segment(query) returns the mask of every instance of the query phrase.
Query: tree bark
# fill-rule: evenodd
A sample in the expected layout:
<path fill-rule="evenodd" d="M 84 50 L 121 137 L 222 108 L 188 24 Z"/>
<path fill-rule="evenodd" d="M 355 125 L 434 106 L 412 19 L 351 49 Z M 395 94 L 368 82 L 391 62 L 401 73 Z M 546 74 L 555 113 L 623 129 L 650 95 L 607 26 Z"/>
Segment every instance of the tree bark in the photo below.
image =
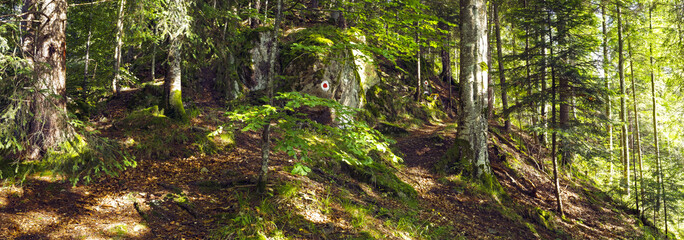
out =
<path fill-rule="evenodd" d="M 471 159 L 475 168 L 473 172 L 475 176 L 481 178 L 491 173 L 489 164 L 487 148 L 487 123 L 484 109 L 487 99 L 487 80 L 486 57 L 488 44 L 486 34 L 487 24 L 486 7 L 485 0 L 461 0 L 461 52 L 460 95 L 460 112 L 458 122 L 458 138 L 468 141 L 473 151 L 473 155 Z"/>
<path fill-rule="evenodd" d="M 603 51 L 603 60 L 604 82 L 606 90 L 611 90 L 610 81 L 608 70 L 609 65 L 608 52 L 608 40 L 606 24 L 606 18 L 605 20 L 606 12 L 605 5 L 601 3 L 602 15 Z M 607 128 L 609 139 L 609 161 L 612 165 L 613 159 L 613 130 L 612 125 L 610 122 L 607 124 Z M 611 114 L 612 110 L 611 97 L 609 92 L 606 98 L 607 103 L 605 112 L 607 120 L 611 122 Z"/>
<path fill-rule="evenodd" d="M 88 88 L 88 75 L 90 58 L 89 57 L 91 42 L 92 31 L 91 24 L 89 24 L 88 27 L 88 35 L 86 43 L 86 51 L 85 56 L 84 71 L 82 87 L 83 89 L 83 96 L 87 96 Z M 89 21 L 92 21 L 92 11 L 89 11 Z"/>
<path fill-rule="evenodd" d="M 22 50 L 29 66 L 33 68 L 33 73 L 31 77 L 33 81 L 33 100 L 30 104 L 30 109 L 33 114 L 33 118 L 29 125 L 29 147 L 26 154 L 27 160 L 36 160 L 42 157 L 46 151 L 57 146 L 67 139 L 69 133 L 67 120 L 65 88 L 66 82 L 66 44 L 65 37 L 67 2 L 63 0 L 25 0 L 23 10 L 25 14 L 24 21 L 25 34 L 23 37 Z"/>
<path fill-rule="evenodd" d="M 634 193 L 637 197 L 637 210 L 640 213 L 644 212 L 639 210 L 639 198 L 643 201 L 644 197 L 644 189 L 643 172 L 642 155 L 642 151 L 640 143 L 640 130 L 637 101 L 635 84 L 633 66 L 633 59 L 631 42 L 632 41 L 628 42 L 628 47 L 630 59 L 630 71 L 632 86 L 633 105 L 634 111 L 634 128 L 636 155 L 638 163 L 638 167 L 640 182 L 640 193 Z M 643 203 L 641 205 L 643 209 Z"/>
<path fill-rule="evenodd" d="M 422 91 L 421 86 L 422 86 L 421 73 L 421 68 L 422 50 L 419 31 L 420 23 L 416 23 L 416 26 L 415 41 L 418 45 L 418 50 L 416 54 L 417 62 L 417 82 L 415 96 L 414 96 L 416 101 L 419 101 L 422 95 Z"/>
<path fill-rule="evenodd" d="M 157 48 L 157 44 L 156 39 L 154 39 L 152 43 L 153 44 L 151 64 L 151 78 L 153 82 L 156 80 L 156 60 Z M 154 36 L 155 37 L 156 37 L 157 33 L 157 28 L 155 23 L 154 32 L 153 30 Z"/>
<path fill-rule="evenodd" d="M 276 77 L 276 59 L 278 48 L 278 37 L 279 27 L 282 16 L 282 0 L 277 0 L 277 9 L 274 26 L 273 27 L 273 42 L 270 50 L 269 63 L 270 61 L 269 78 L 266 91 L 268 96 L 269 105 L 273 105 L 274 85 Z M 264 127 L 262 134 L 262 161 L 257 183 L 257 191 L 261 192 L 265 192 L 267 183 L 270 148 L 270 122 L 267 122 Z"/>
<path fill-rule="evenodd" d="M 547 130 L 548 126 L 547 107 L 546 97 L 547 95 L 547 83 L 546 85 L 547 77 L 547 63 L 546 48 L 543 43 L 540 50 L 541 54 L 542 67 L 540 75 L 541 89 L 542 94 L 540 107 L 541 119 L 543 127 L 542 128 L 542 132 L 540 138 L 542 146 L 547 146 L 548 142 L 548 137 Z M 544 42 L 545 37 L 541 36 L 540 42 Z"/>
<path fill-rule="evenodd" d="M 623 45 L 622 30 L 623 32 L 621 14 L 621 9 L 618 2 L 616 5 L 618 34 L 618 67 L 620 86 L 620 119 L 622 124 L 621 127 L 621 140 L 622 152 L 621 156 L 623 165 L 623 177 L 626 194 L 629 198 L 630 193 L 629 164 L 630 164 L 629 155 L 628 136 L 627 125 L 626 88 L 624 76 L 624 66 Z"/>
<path fill-rule="evenodd" d="M 168 65 L 169 69 L 168 69 L 164 84 L 165 88 L 165 103 L 168 116 L 182 122 L 187 122 L 188 118 L 185 111 L 182 100 L 181 88 L 182 82 L 181 59 L 183 35 L 182 33 L 173 33 L 169 35 Z M 186 7 L 183 3 L 184 0 L 173 0 L 171 4 L 170 11 L 179 11 L 171 15 L 182 19 L 187 13 Z M 183 22 L 179 18 L 177 22 Z"/>
<path fill-rule="evenodd" d="M 552 80 L 551 89 L 552 93 L 551 94 L 551 111 L 552 118 L 551 122 L 552 132 L 552 149 L 551 156 L 553 165 L 554 183 L 556 202 L 557 206 L 557 210 L 563 217 L 564 213 L 560 192 L 560 188 L 557 159 L 557 135 L 558 127 L 556 123 L 556 80 L 554 68 L 555 63 L 551 63 L 551 76 Z M 547 19 L 549 27 L 549 43 L 550 56 L 552 60 L 554 58 L 553 43 L 554 40 L 553 37 L 551 25 L 551 18 L 550 13 L 547 13 Z"/>
<path fill-rule="evenodd" d="M 654 69 L 654 62 L 652 46 L 653 45 L 649 44 L 650 70 L 651 89 L 652 99 L 652 124 L 654 136 L 655 154 L 657 177 L 657 181 L 659 186 L 663 186 L 662 169 L 660 158 L 659 147 L 659 141 L 657 123 L 657 112 L 655 84 Z M 664 204 L 664 200 L 660 195 L 664 193 L 664 188 L 660 188 L 659 187 L 656 201 L 656 206 L 660 205 L 660 200 L 662 199 Z M 649 10 L 649 32 L 652 33 L 653 31 L 651 16 L 654 5 Z M 657 225 L 655 219 L 657 214 L 658 208 L 654 206 L 654 224 Z M 659 190 L 663 190 L 662 192 Z"/>
<path fill-rule="evenodd" d="M 507 112 L 508 105 L 507 88 L 505 74 L 505 69 L 503 64 L 502 43 L 501 38 L 500 23 L 498 13 L 498 1 L 492 1 L 495 28 L 497 51 L 498 65 L 500 84 L 501 89 L 502 113 L 505 121 L 504 126 L 506 131 L 510 131 L 511 127 L 510 116 Z"/>
<path fill-rule="evenodd" d="M 120 73 L 120 67 L 122 55 L 121 53 L 123 32 L 123 24 L 124 10 L 126 2 L 125 0 L 119 0 L 119 8 L 117 22 L 116 26 L 117 30 L 116 35 L 114 55 L 114 74 L 112 82 L 112 90 L 115 95 L 119 94 L 120 90 L 118 86 L 121 78 Z"/>

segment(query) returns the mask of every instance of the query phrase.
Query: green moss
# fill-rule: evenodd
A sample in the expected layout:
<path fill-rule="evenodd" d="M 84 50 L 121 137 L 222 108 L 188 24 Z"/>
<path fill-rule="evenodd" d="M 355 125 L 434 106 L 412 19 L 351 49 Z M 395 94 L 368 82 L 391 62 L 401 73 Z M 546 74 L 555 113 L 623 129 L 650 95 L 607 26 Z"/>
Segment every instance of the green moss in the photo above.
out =
<path fill-rule="evenodd" d="M 115 124 L 120 127 L 131 130 L 136 130 L 158 128 L 167 128 L 172 124 L 169 118 L 164 115 L 164 111 L 159 109 L 155 104 L 154 106 L 136 111 L 133 112 Z"/>
<path fill-rule="evenodd" d="M 395 175 L 393 170 L 381 163 L 374 162 L 368 165 L 353 165 L 343 164 L 346 171 L 354 178 L 358 180 L 375 186 L 381 191 L 391 193 L 395 196 L 408 203 L 414 202 L 417 193 L 412 186 L 404 182 Z"/>
<path fill-rule="evenodd" d="M 440 161 L 435 164 L 435 170 L 442 173 L 449 174 L 455 174 L 469 176 L 473 175 L 473 168 L 472 159 L 473 153 L 470 146 L 469 142 L 465 140 L 461 139 L 456 139 L 454 143 L 447 151 Z"/>
<path fill-rule="evenodd" d="M 169 107 L 168 112 L 168 116 L 171 118 L 179 121 L 185 123 L 189 122 L 189 120 L 188 115 L 187 115 L 183 105 L 181 91 L 179 90 L 175 90 L 170 93 L 169 100 L 169 104 L 168 102 Z"/>
<path fill-rule="evenodd" d="M 538 236 L 538 233 L 533 224 L 526 222 L 525 223 L 525 224 L 530 231 L 536 236 Z"/>
<path fill-rule="evenodd" d="M 538 207 L 535 207 L 534 212 L 532 215 L 537 223 L 545 227 L 546 229 L 553 230 L 556 228 L 553 224 L 552 219 L 554 218 L 554 214 L 551 212 L 542 209 Z"/>

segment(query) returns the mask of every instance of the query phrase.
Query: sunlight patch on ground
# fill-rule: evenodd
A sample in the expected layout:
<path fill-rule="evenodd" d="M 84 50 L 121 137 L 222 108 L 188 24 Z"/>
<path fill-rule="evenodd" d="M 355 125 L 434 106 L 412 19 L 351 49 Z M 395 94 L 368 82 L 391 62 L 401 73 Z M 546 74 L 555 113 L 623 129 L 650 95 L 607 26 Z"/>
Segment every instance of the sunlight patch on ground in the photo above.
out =
<path fill-rule="evenodd" d="M 149 233 L 150 229 L 140 223 L 144 221 L 137 213 L 133 206 L 134 201 L 141 202 L 140 194 L 132 193 L 121 193 L 116 195 L 109 195 L 97 198 L 95 203 L 89 206 L 84 207 L 88 211 L 74 219 L 70 219 L 69 224 L 62 225 L 60 228 L 53 232 L 50 237 L 54 239 L 76 238 L 93 239 L 124 239 L 138 237 Z"/>
<path fill-rule="evenodd" d="M 18 227 L 22 232 L 31 232 L 38 233 L 48 226 L 52 224 L 58 224 L 62 218 L 56 213 L 52 212 L 40 211 L 35 211 L 37 212 L 17 213 L 14 220 Z"/>

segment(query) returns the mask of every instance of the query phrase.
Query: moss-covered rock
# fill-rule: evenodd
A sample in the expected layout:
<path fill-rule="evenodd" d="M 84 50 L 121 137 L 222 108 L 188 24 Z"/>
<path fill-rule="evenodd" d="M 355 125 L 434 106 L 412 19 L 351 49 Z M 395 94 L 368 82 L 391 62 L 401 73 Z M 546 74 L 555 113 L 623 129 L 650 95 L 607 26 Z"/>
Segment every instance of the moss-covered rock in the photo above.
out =
<path fill-rule="evenodd" d="M 121 120 L 115 123 L 115 126 L 126 129 L 135 130 L 143 130 L 159 128 L 166 128 L 172 125 L 171 119 L 170 119 L 164 115 L 164 111 L 159 109 L 157 105 L 136 111 L 133 112 Z"/>
<path fill-rule="evenodd" d="M 377 130 L 382 133 L 387 135 L 402 136 L 408 135 L 409 133 L 407 130 L 395 124 L 384 122 L 379 122 L 375 128 Z"/>
<path fill-rule="evenodd" d="M 393 170 L 389 168 L 382 163 L 374 162 L 367 165 L 350 165 L 342 162 L 342 169 L 349 174 L 353 178 L 376 187 L 381 191 L 390 193 L 399 198 L 406 201 L 410 201 L 416 199 L 417 193 L 412 186 L 404 182 L 395 175 Z"/>
<path fill-rule="evenodd" d="M 473 171 L 473 167 L 472 160 L 473 153 L 469 144 L 468 141 L 461 139 L 456 139 L 454 145 L 450 147 L 442 158 L 439 162 L 435 164 L 435 171 L 450 174 L 458 174 L 466 176 L 471 176 Z"/>
<path fill-rule="evenodd" d="M 297 91 L 324 98 L 334 99 L 346 106 L 358 108 L 364 105 L 365 91 L 380 81 L 371 58 L 360 50 L 354 49 L 354 45 L 362 43 L 363 38 L 351 36 L 347 33 L 333 26 L 317 26 L 291 33 L 287 38 L 293 40 L 284 45 L 281 57 L 285 77 L 279 86 L 280 91 Z M 328 83 L 328 90 L 321 88 L 324 82 Z"/>

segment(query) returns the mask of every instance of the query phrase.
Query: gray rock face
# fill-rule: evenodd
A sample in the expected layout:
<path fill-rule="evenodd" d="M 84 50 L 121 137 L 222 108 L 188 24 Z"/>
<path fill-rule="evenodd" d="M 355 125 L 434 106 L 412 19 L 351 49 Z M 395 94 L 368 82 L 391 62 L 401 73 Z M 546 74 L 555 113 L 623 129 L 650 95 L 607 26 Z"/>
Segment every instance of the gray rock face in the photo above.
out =
<path fill-rule="evenodd" d="M 272 33 L 269 31 L 255 33 L 258 37 L 251 40 L 252 48 L 248 51 L 249 57 L 249 62 L 240 66 L 239 76 L 244 85 L 251 91 L 263 90 L 266 88 L 268 79 L 269 63 L 270 50 L 273 43 L 272 38 Z"/>
<path fill-rule="evenodd" d="M 305 93 L 324 98 L 333 99 L 346 106 L 358 108 L 362 107 L 364 103 L 363 97 L 366 90 L 379 82 L 379 78 L 376 73 L 374 65 L 370 62 L 371 58 L 366 56 L 361 51 L 344 49 L 330 52 L 325 56 L 316 55 L 305 57 L 308 59 L 299 59 L 288 65 L 284 74 L 295 77 L 291 85 L 291 90 Z M 331 85 L 327 91 L 323 90 L 321 83 L 327 82 Z"/>

